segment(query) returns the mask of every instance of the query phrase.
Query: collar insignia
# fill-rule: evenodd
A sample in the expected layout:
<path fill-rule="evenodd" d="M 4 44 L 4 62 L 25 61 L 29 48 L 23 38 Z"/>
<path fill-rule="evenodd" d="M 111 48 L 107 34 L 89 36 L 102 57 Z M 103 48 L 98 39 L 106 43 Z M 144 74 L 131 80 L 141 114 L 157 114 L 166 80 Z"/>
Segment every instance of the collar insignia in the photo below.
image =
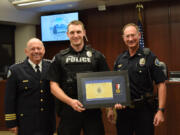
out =
<path fill-rule="evenodd" d="M 28 80 L 24 80 L 22 81 L 23 83 L 30 82 Z"/>

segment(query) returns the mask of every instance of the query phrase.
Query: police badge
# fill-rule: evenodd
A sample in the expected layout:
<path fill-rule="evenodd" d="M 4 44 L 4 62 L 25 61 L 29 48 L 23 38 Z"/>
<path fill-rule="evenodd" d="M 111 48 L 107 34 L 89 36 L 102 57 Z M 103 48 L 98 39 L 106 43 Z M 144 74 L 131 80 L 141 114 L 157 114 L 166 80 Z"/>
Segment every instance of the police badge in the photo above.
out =
<path fill-rule="evenodd" d="M 139 61 L 139 65 L 142 66 L 144 66 L 146 61 L 145 62 L 145 58 L 141 58 Z"/>
<path fill-rule="evenodd" d="M 87 51 L 86 53 L 88 57 L 92 57 L 92 52 L 91 51 Z"/>

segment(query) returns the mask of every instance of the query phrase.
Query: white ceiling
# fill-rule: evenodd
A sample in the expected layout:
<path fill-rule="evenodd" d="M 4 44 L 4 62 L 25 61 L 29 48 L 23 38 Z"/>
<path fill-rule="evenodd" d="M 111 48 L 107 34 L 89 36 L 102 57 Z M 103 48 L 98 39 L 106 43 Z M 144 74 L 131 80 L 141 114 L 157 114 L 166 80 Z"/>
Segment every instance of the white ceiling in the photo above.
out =
<path fill-rule="evenodd" d="M 44 12 L 61 11 L 67 11 L 71 10 L 71 11 L 75 10 L 79 10 L 91 8 L 97 8 L 97 7 L 102 5 L 106 5 L 106 7 L 116 5 L 120 5 L 134 3 L 141 1 L 143 1 L 141 0 L 53 0 L 50 2 L 40 4 L 32 5 L 21 7 L 16 7 L 17 9 L 38 12 Z M 152 0 L 142 0 L 144 1 L 150 1 Z M 11 1 L 13 0 L 8 0 Z"/>

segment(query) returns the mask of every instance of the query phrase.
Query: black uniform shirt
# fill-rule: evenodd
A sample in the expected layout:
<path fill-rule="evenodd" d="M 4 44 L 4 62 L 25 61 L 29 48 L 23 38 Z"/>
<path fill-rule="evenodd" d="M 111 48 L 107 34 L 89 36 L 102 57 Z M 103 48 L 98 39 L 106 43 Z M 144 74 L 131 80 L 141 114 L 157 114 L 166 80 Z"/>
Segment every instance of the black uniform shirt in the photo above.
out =
<path fill-rule="evenodd" d="M 128 70 L 128 72 L 130 83 L 131 98 L 133 99 L 136 98 L 140 98 L 141 95 L 143 95 L 148 92 L 152 92 L 153 90 L 153 82 L 154 80 L 156 84 L 163 82 L 167 79 L 166 78 L 160 66 L 159 61 L 155 55 L 150 51 L 148 55 L 145 55 L 142 49 L 138 49 L 138 50 L 134 56 L 130 56 L 128 51 L 126 51 L 120 55 L 118 57 L 116 61 L 115 60 L 114 70 L 117 71 L 124 70 Z"/>
<path fill-rule="evenodd" d="M 61 88 L 70 96 L 70 95 L 74 95 L 77 96 L 77 90 L 76 73 L 85 72 L 93 72 L 104 71 L 108 71 L 109 69 L 104 56 L 98 51 L 93 49 L 88 46 L 84 46 L 84 48 L 79 52 L 77 52 L 71 47 L 65 50 L 63 50 L 55 56 L 53 61 L 50 67 L 50 69 L 48 73 L 48 79 L 56 82 L 60 84 Z M 72 92 L 71 90 L 72 88 Z"/>

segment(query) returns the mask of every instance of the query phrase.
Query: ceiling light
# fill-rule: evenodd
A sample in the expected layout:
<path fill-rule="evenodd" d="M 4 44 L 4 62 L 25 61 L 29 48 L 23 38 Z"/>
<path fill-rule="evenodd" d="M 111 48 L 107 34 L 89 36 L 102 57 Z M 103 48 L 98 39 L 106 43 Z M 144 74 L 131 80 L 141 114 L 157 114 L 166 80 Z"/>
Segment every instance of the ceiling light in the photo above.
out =
<path fill-rule="evenodd" d="M 14 0 L 16 1 L 12 1 L 13 6 L 14 5 L 21 6 L 25 6 L 29 5 L 36 4 L 44 3 L 52 1 L 53 0 Z"/>

